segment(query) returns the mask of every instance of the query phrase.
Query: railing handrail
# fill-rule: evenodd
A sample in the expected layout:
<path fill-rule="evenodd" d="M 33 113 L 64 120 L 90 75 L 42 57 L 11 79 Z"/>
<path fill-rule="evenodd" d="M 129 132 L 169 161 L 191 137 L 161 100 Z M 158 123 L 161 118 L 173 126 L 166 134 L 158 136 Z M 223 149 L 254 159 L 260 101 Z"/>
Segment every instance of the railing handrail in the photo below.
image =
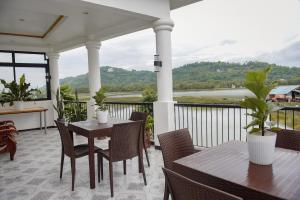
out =
<path fill-rule="evenodd" d="M 173 105 L 180 107 L 200 107 L 219 108 L 243 108 L 239 105 L 235 104 L 211 104 L 193 103 L 176 103 Z M 151 105 L 154 103 L 148 102 L 105 102 L 105 104 L 116 104 L 133 105 Z M 289 110 L 300 111 L 300 106 L 284 106 L 286 107 L 282 107 L 281 110 Z M 63 102 L 70 103 L 74 103 L 77 101 L 72 101 L 66 100 Z M 87 103 L 87 101 L 79 101 L 79 103 Z"/>
<path fill-rule="evenodd" d="M 235 104 L 207 104 L 191 103 L 175 103 L 175 106 L 182 107 L 204 107 L 221 108 L 244 108 L 239 105 Z M 279 110 L 289 110 L 300 111 L 300 106 L 286 106 L 284 107 L 283 107 Z"/>
<path fill-rule="evenodd" d="M 153 103 L 149 102 L 150 103 L 146 102 L 103 102 L 106 104 L 117 104 L 132 105 L 153 105 Z"/>
<path fill-rule="evenodd" d="M 77 101 L 73 100 L 74 101 L 69 100 L 65 100 L 62 102 L 67 103 L 77 103 Z M 87 101 L 78 101 L 78 103 L 82 104 L 87 103 Z"/>

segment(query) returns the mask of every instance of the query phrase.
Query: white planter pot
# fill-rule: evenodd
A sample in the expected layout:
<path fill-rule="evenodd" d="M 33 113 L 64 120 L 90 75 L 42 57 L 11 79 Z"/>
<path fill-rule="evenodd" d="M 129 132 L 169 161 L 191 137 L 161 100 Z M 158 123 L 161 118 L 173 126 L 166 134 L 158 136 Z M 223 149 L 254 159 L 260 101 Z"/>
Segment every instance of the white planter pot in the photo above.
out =
<path fill-rule="evenodd" d="M 14 101 L 14 106 L 16 110 L 22 110 L 24 107 L 24 102 L 22 101 Z"/>
<path fill-rule="evenodd" d="M 99 123 L 107 123 L 108 121 L 108 110 L 104 111 L 97 110 L 97 119 Z"/>
<path fill-rule="evenodd" d="M 275 152 L 275 146 L 277 135 L 277 134 L 272 132 L 266 131 L 264 136 L 252 134 L 248 134 L 247 137 L 248 149 L 250 162 L 260 165 L 269 165 L 273 163 L 274 156 Z"/>

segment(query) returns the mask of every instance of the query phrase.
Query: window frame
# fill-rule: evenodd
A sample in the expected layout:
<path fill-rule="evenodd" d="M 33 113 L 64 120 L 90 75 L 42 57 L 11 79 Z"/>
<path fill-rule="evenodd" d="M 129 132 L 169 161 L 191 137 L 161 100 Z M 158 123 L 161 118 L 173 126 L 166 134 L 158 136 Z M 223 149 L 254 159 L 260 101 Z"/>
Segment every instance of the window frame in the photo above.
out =
<path fill-rule="evenodd" d="M 20 51 L 0 50 L 0 53 L 11 53 L 12 58 L 12 62 L 0 62 L 0 68 L 3 67 L 12 67 L 13 69 L 13 80 L 16 81 L 16 68 L 20 67 L 27 68 L 43 68 L 45 69 L 46 89 L 47 93 L 47 97 L 45 98 L 40 98 L 32 100 L 33 101 L 38 101 L 51 100 L 51 89 L 50 78 L 51 80 L 49 65 L 49 60 L 45 52 L 36 52 Z M 47 63 L 22 63 L 20 62 L 16 63 L 15 60 L 15 54 L 19 54 L 17 53 L 24 54 L 32 54 L 37 55 L 35 54 L 43 55 L 46 62 Z"/>

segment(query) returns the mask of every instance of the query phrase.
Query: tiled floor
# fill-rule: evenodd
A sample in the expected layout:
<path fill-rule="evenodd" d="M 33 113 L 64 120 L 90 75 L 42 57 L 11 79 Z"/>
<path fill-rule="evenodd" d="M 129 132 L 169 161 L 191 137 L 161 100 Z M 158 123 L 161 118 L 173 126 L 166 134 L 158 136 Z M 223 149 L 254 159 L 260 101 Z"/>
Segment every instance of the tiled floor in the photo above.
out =
<path fill-rule="evenodd" d="M 89 188 L 88 161 L 87 157 L 77 159 L 76 168 L 75 192 L 71 192 L 71 184 L 70 163 L 69 159 L 65 158 L 64 172 L 61 181 L 59 178 L 60 152 L 61 151 L 59 134 L 56 129 L 50 129 L 46 135 L 39 131 L 21 132 L 16 138 L 18 143 L 16 156 L 14 161 L 9 161 L 9 154 L 0 154 L 0 199 L 3 200 L 63 200 L 103 200 L 107 199 L 124 200 L 160 200 L 163 198 L 164 178 L 161 170 L 162 162 L 161 152 L 153 149 L 149 149 L 151 167 L 148 167 L 145 159 L 144 161 L 148 185 L 144 187 L 142 175 L 138 173 L 137 159 L 127 161 L 127 175 L 123 175 L 122 162 L 114 164 L 114 183 L 115 197 L 110 199 L 110 192 L 108 174 L 108 164 L 104 159 L 104 179 L 100 184 L 96 183 L 96 188 L 92 190 Z M 86 139 L 80 136 L 75 136 L 75 143 L 87 143 Z M 108 141 L 96 141 L 96 145 L 104 148 Z"/>

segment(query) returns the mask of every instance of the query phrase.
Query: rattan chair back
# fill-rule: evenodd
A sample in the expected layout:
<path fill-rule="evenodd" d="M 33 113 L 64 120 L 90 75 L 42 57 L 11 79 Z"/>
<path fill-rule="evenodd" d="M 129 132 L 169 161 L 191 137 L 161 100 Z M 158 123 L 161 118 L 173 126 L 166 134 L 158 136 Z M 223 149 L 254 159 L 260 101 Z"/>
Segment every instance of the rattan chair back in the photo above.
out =
<path fill-rule="evenodd" d="M 158 137 L 160 144 L 162 152 L 164 163 L 165 168 L 171 169 L 172 171 L 173 167 L 173 161 L 177 160 L 178 159 L 192 154 L 196 152 L 195 151 L 191 136 L 190 135 L 188 129 L 183 129 L 170 132 L 169 132 L 158 135 Z"/>
<path fill-rule="evenodd" d="M 118 124 L 113 126 L 112 135 L 110 142 L 110 150 L 112 162 L 126 160 L 138 156 L 141 151 L 141 144 L 140 140 L 141 136 L 141 131 L 140 131 L 142 123 L 142 121 L 135 121 L 133 122 Z"/>
<path fill-rule="evenodd" d="M 296 151 L 300 151 L 300 131 L 288 130 L 282 130 L 277 133 L 276 147 L 277 147 L 294 150 Z"/>
<path fill-rule="evenodd" d="M 196 182 L 183 176 L 165 168 L 163 168 L 163 172 L 164 172 L 168 187 L 172 197 L 172 200 L 240 200 L 242 199 L 235 196 L 205 185 Z"/>
<path fill-rule="evenodd" d="M 58 128 L 62 144 L 63 148 L 65 154 L 70 157 L 74 157 L 75 155 L 74 147 L 73 142 L 73 141 L 70 134 L 67 126 L 62 122 L 56 121 L 55 119 L 55 122 Z"/>

